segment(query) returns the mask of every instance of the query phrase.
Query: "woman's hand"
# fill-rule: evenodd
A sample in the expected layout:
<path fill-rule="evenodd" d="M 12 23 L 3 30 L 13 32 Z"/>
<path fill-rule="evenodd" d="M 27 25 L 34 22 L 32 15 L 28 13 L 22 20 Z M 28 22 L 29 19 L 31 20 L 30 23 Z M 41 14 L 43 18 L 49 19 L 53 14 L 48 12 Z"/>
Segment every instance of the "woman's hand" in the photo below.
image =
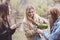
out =
<path fill-rule="evenodd" d="M 37 34 L 41 34 L 42 30 L 41 29 L 37 29 L 36 32 Z"/>
<path fill-rule="evenodd" d="M 10 27 L 12 30 L 18 28 L 20 26 L 17 24 L 15 24 Z"/>

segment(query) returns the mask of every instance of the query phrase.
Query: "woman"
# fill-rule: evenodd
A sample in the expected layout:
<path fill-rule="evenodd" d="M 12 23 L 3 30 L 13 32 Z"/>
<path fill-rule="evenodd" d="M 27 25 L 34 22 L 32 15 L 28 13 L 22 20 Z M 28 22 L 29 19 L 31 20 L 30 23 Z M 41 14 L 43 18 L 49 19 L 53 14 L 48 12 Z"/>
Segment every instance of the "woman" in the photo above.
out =
<path fill-rule="evenodd" d="M 50 30 L 51 28 L 50 34 L 47 33 L 39 29 L 37 31 L 38 34 L 42 34 L 46 39 L 47 40 L 60 40 L 60 10 L 54 7 L 55 8 L 51 8 L 48 12 L 48 16 L 50 24 Z"/>
<path fill-rule="evenodd" d="M 28 40 L 33 40 L 33 34 L 35 37 L 34 33 L 35 35 L 35 30 L 34 32 L 35 29 L 35 25 L 34 27 L 35 23 L 33 22 L 38 22 L 42 23 L 46 22 L 47 23 L 49 22 L 45 19 L 37 15 L 34 8 L 35 7 L 29 6 L 26 8 L 26 14 L 21 25 L 21 28 L 20 29 L 25 31 L 25 34 Z M 40 40 L 40 38 L 41 37 L 37 36 L 39 39 Z"/>
<path fill-rule="evenodd" d="M 19 25 L 15 24 L 10 27 L 9 23 L 8 19 L 9 21 L 8 15 L 9 17 L 9 11 L 8 4 L 3 3 L 1 4 L 0 5 L 0 40 L 12 40 L 12 35 L 15 31 L 15 30 L 18 26 Z"/>

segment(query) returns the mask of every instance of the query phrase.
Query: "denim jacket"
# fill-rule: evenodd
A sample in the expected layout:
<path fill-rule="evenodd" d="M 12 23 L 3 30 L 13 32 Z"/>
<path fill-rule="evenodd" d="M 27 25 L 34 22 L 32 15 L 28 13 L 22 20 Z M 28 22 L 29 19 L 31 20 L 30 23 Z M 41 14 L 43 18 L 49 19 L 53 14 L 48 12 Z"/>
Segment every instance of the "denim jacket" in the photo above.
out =
<path fill-rule="evenodd" d="M 46 39 L 47 40 L 60 40 L 60 17 L 58 17 L 58 18 L 55 22 L 50 32 L 51 33 L 47 33 L 43 31 L 41 32 L 42 34 Z"/>

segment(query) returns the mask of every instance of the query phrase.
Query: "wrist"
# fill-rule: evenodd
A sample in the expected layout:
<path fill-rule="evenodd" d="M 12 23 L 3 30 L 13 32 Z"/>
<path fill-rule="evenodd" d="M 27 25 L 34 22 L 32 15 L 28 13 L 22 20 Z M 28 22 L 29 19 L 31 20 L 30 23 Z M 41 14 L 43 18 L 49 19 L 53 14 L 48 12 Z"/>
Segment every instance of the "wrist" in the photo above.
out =
<path fill-rule="evenodd" d="M 12 30 L 15 28 L 11 27 L 9 28 Z"/>

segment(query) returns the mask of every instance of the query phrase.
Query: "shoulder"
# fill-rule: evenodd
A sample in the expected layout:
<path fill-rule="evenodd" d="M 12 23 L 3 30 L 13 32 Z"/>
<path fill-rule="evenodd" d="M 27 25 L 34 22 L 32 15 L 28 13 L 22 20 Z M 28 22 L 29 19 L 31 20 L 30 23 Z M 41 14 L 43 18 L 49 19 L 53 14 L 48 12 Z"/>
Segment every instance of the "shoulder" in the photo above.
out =
<path fill-rule="evenodd" d="M 56 29 L 57 33 L 59 31 L 60 34 L 60 21 L 56 23 L 56 25 L 57 31 Z"/>
<path fill-rule="evenodd" d="M 56 23 L 55 21 L 54 26 L 59 27 L 60 25 L 60 21 L 57 22 Z"/>
<path fill-rule="evenodd" d="M 56 24 L 60 26 L 60 22 L 59 20 Z"/>

